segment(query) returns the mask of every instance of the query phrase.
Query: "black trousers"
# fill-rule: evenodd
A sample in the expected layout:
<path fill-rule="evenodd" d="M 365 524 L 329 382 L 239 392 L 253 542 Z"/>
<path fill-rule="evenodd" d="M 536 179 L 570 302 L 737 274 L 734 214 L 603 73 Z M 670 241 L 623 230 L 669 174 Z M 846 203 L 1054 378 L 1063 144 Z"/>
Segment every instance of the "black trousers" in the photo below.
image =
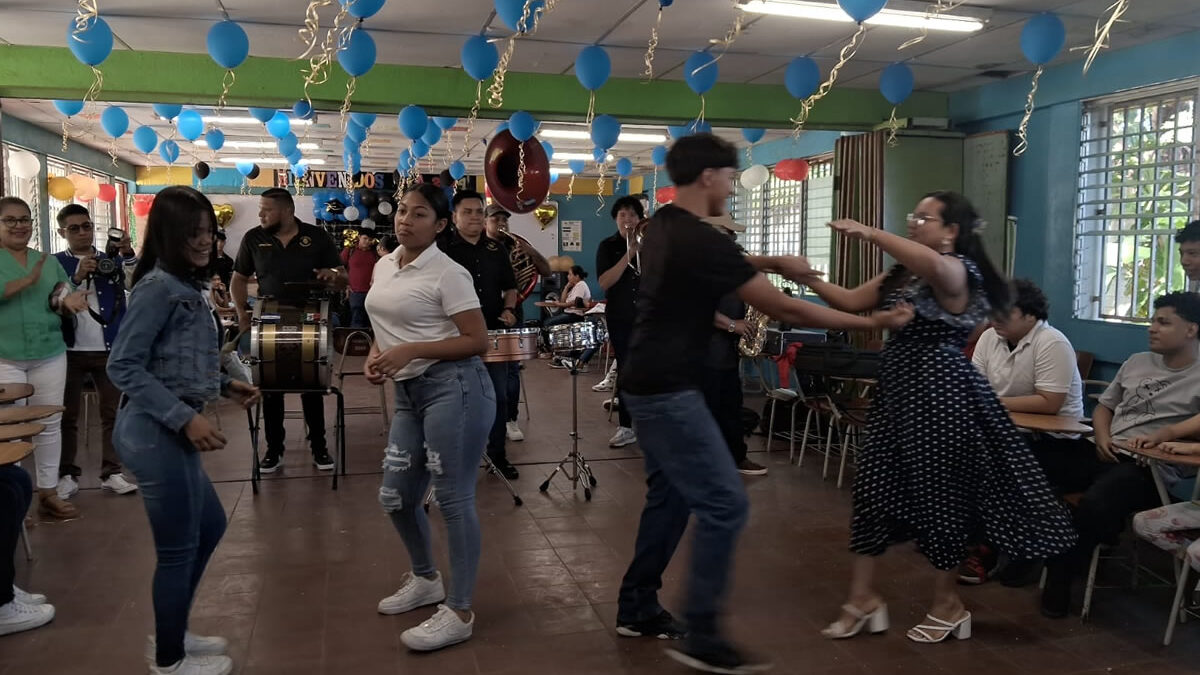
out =
<path fill-rule="evenodd" d="M 611 347 L 619 367 L 626 362 L 632 331 L 632 324 L 615 323 L 610 320 L 607 325 Z M 619 426 L 628 428 L 632 428 L 632 420 L 624 405 L 618 405 L 618 412 Z M 619 377 L 616 385 L 620 386 Z M 614 394 L 619 397 L 619 391 Z"/>
<path fill-rule="evenodd" d="M 33 491 L 29 474 L 16 464 L 0 465 L 0 605 L 5 605 L 13 600 L 13 585 L 15 577 L 14 558 L 22 523 L 31 503 Z"/>
<path fill-rule="evenodd" d="M 284 393 L 269 393 L 262 396 L 263 420 L 268 453 L 282 454 L 285 446 L 284 412 L 285 414 Z M 308 429 L 308 441 L 314 455 L 327 451 L 325 421 L 323 401 L 323 394 L 319 392 L 300 393 L 304 419 Z"/>
<path fill-rule="evenodd" d="M 737 369 L 723 369 L 703 368 L 702 391 L 705 401 L 719 428 L 736 464 L 743 462 L 747 457 L 747 446 L 743 433 L 741 412 L 743 405 L 743 395 L 740 375 Z"/>

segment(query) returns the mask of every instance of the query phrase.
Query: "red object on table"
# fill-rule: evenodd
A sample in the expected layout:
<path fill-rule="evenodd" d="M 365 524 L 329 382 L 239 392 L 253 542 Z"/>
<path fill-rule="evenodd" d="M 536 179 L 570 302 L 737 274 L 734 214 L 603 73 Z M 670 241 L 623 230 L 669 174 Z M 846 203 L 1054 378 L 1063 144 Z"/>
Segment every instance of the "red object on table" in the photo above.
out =
<path fill-rule="evenodd" d="M 803 347 L 803 343 L 798 341 L 789 344 L 781 355 L 770 357 L 776 362 L 779 376 L 778 388 L 786 388 L 790 383 L 790 374 L 797 356 L 797 351 Z"/>

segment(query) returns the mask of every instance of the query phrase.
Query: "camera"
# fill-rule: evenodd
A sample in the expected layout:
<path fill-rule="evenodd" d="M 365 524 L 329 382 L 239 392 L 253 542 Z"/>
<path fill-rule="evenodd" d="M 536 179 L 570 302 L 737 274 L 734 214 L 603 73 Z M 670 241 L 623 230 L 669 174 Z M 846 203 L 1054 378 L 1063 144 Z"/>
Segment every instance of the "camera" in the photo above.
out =
<path fill-rule="evenodd" d="M 124 230 L 114 227 L 110 227 L 107 233 L 109 245 L 118 245 L 125 234 Z"/>
<path fill-rule="evenodd" d="M 97 264 L 96 275 L 104 277 L 109 277 L 114 275 L 117 271 L 117 264 L 112 258 L 102 258 L 97 260 Z"/>

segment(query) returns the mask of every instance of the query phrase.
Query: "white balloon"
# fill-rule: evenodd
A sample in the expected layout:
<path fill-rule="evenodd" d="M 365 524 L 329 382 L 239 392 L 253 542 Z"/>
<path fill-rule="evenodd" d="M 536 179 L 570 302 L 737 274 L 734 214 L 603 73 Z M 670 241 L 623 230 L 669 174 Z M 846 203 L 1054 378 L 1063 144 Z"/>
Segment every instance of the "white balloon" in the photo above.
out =
<path fill-rule="evenodd" d="M 380 214 L 385 216 L 389 215 L 393 212 L 393 208 L 390 202 L 385 201 L 381 201 L 378 206 L 377 209 Z"/>
<path fill-rule="evenodd" d="M 9 160 L 8 168 L 11 174 L 15 177 L 23 179 L 35 178 L 39 175 L 41 168 L 41 164 L 39 158 L 35 154 L 25 151 L 16 151 L 10 155 Z"/>
<path fill-rule="evenodd" d="M 373 219 L 368 218 L 361 221 L 360 229 L 372 230 L 376 229 L 377 225 Z"/>
<path fill-rule="evenodd" d="M 750 190 L 760 187 L 768 181 L 770 176 L 769 171 L 764 165 L 756 164 L 743 171 L 740 177 L 740 183 L 745 189 Z"/>
<path fill-rule="evenodd" d="M 357 220 L 360 216 L 359 209 L 354 206 L 349 206 L 344 209 L 343 214 L 345 218 L 349 221 Z"/>

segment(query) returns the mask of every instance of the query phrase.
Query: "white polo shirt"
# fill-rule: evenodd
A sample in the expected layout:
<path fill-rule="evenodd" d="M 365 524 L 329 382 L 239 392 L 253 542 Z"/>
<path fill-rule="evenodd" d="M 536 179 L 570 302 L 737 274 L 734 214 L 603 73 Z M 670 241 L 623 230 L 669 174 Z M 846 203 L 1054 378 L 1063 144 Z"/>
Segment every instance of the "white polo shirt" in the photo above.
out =
<path fill-rule="evenodd" d="M 398 264 L 403 251 L 402 246 L 380 259 L 374 268 L 371 288 L 366 297 L 365 306 L 372 325 L 377 346 L 381 352 L 401 344 L 437 341 L 459 336 L 458 328 L 450 317 L 464 311 L 481 308 L 470 273 L 433 244 L 402 269 Z M 415 359 L 394 376 L 395 381 L 416 378 L 436 362 L 431 359 Z"/>
<path fill-rule="evenodd" d="M 973 357 L 973 364 L 988 380 L 999 397 L 1027 396 L 1035 394 L 1035 389 L 1053 393 L 1067 394 L 1058 414 L 1076 419 L 1083 418 L 1082 381 L 1078 371 L 1077 359 L 1071 343 L 1062 333 L 1044 321 L 1038 321 L 1012 350 L 992 327 L 985 331 L 977 343 Z"/>

